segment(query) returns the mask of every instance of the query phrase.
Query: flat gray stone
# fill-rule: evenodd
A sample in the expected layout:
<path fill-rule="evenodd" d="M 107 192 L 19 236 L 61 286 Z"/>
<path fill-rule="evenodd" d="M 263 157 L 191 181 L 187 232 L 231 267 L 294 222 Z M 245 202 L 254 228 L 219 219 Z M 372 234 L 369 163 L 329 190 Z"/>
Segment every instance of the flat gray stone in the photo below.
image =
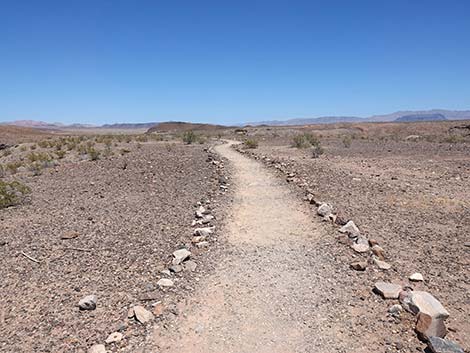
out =
<path fill-rule="evenodd" d="M 188 250 L 184 248 L 182 249 L 176 250 L 173 254 L 173 262 L 171 262 L 175 265 L 179 265 L 180 264 L 191 256 L 191 252 Z"/>
<path fill-rule="evenodd" d="M 374 290 L 378 293 L 385 299 L 398 299 L 400 293 L 402 289 L 401 285 L 380 281 L 376 283 L 375 284 Z"/>
<path fill-rule="evenodd" d="M 171 279 L 163 278 L 157 282 L 157 285 L 160 287 L 172 287 L 174 284 L 172 280 Z"/>
<path fill-rule="evenodd" d="M 214 228 L 212 227 L 205 227 L 203 228 L 198 228 L 194 229 L 193 234 L 194 236 L 198 236 L 207 237 L 214 233 Z"/>
<path fill-rule="evenodd" d="M 325 203 L 323 203 L 318 207 L 317 211 L 318 215 L 319 215 L 323 217 L 327 216 L 332 213 L 332 208 L 329 204 Z"/>
<path fill-rule="evenodd" d="M 377 267 L 379 267 L 379 269 L 386 270 L 392 269 L 391 268 L 392 266 L 386 262 L 378 259 L 379 258 L 374 257 L 373 260 Z"/>
<path fill-rule="evenodd" d="M 354 237 L 358 237 L 360 235 L 360 231 L 353 221 L 348 221 L 345 225 L 340 228 L 339 230 L 341 233 L 345 233 Z"/>
<path fill-rule="evenodd" d="M 430 337 L 428 341 L 428 346 L 430 350 L 434 353 L 464 353 L 463 349 L 456 343 L 452 341 L 440 338 L 441 337 Z"/>
<path fill-rule="evenodd" d="M 441 318 L 445 319 L 449 317 L 449 313 L 438 300 L 429 293 L 424 291 L 412 291 L 409 293 L 410 299 L 409 308 L 414 314 L 423 313 L 428 315 L 433 318 Z"/>

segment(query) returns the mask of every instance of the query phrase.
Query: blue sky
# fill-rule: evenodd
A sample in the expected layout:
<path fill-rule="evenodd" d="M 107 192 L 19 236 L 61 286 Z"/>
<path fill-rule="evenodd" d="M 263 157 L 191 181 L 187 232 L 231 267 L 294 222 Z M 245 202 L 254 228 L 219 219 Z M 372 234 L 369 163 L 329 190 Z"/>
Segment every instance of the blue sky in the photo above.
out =
<path fill-rule="evenodd" d="M 150 1 L 128 0 L 0 1 L 0 121 L 27 119 L 50 121 L 96 123 L 178 120 L 229 123 L 262 120 L 338 115 L 365 116 L 399 110 L 436 108 L 470 109 L 470 1 L 396 0 L 304 1 L 258 0 L 242 1 Z"/>

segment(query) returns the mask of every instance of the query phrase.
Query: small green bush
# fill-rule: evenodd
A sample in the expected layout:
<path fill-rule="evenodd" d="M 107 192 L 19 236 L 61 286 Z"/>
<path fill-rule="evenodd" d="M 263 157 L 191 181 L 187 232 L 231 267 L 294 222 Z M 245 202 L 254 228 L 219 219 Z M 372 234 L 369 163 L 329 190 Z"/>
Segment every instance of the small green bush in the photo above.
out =
<path fill-rule="evenodd" d="M 300 134 L 293 137 L 293 147 L 300 148 L 308 148 L 308 147 L 320 145 L 320 141 L 318 137 L 313 134 L 309 133 L 302 133 L 304 134 Z"/>
<path fill-rule="evenodd" d="M 6 169 L 12 174 L 16 174 L 18 170 L 18 168 L 22 166 L 23 164 L 20 162 L 11 162 L 6 164 Z"/>
<path fill-rule="evenodd" d="M 100 156 L 100 152 L 96 150 L 93 146 L 91 146 L 87 148 L 87 153 L 91 161 L 94 161 L 98 160 Z"/>
<path fill-rule="evenodd" d="M 352 143 L 352 137 L 349 135 L 344 135 L 342 138 L 342 142 L 344 147 L 346 148 L 350 148 Z"/>
<path fill-rule="evenodd" d="M 192 131 L 187 131 L 183 133 L 182 138 L 183 142 L 187 144 L 191 144 L 196 142 L 197 140 L 197 135 Z"/>
<path fill-rule="evenodd" d="M 256 149 L 258 146 L 258 141 L 254 139 L 246 139 L 243 144 L 245 148 L 250 149 Z"/>
<path fill-rule="evenodd" d="M 8 182 L 0 181 L 0 208 L 4 208 L 16 205 L 23 202 L 25 199 L 27 194 L 31 192 L 30 188 L 24 185 L 17 181 Z"/>

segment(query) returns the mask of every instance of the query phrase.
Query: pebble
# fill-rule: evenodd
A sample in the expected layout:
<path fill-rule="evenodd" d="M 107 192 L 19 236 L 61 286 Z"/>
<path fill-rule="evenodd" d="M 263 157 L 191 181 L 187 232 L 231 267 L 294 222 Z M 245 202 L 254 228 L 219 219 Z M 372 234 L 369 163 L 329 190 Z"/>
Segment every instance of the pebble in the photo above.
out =
<path fill-rule="evenodd" d="M 157 283 L 158 286 L 163 287 L 171 287 L 175 284 L 174 283 L 171 279 L 165 278 L 161 278 Z"/>
<path fill-rule="evenodd" d="M 187 259 L 191 256 L 191 252 L 188 250 L 184 248 L 174 251 L 173 254 L 173 256 L 174 258 L 172 263 L 175 265 L 178 265 Z"/>
<path fill-rule="evenodd" d="M 374 290 L 378 293 L 385 299 L 398 299 L 399 295 L 402 290 L 402 289 L 401 285 L 380 281 L 376 283 L 375 284 Z"/>
<path fill-rule="evenodd" d="M 194 229 L 193 234 L 194 236 L 198 236 L 207 237 L 213 233 L 213 227 L 206 227 L 204 228 L 198 228 Z"/>
<path fill-rule="evenodd" d="M 360 235 L 360 233 L 359 229 L 355 224 L 353 221 L 348 221 L 344 226 L 339 229 L 340 232 L 342 233 L 346 233 L 351 236 L 356 237 Z"/>
<path fill-rule="evenodd" d="M 115 333 L 111 333 L 105 341 L 105 343 L 109 344 L 112 343 L 121 341 L 123 337 L 123 334 L 119 332 L 113 332 Z"/>
<path fill-rule="evenodd" d="M 98 344 L 94 345 L 88 349 L 88 353 L 106 353 L 106 350 L 105 345 L 101 344 Z"/>
<path fill-rule="evenodd" d="M 88 295 L 81 299 L 78 304 L 80 310 L 94 310 L 96 309 L 97 297 L 94 295 Z"/>
<path fill-rule="evenodd" d="M 184 263 L 184 270 L 192 272 L 196 270 L 197 266 L 196 262 L 189 260 Z"/>
<path fill-rule="evenodd" d="M 380 268 L 378 269 L 387 270 L 391 269 L 391 265 L 384 261 L 377 259 L 379 258 L 374 257 L 373 260 L 375 264 Z"/>
<path fill-rule="evenodd" d="M 409 277 L 410 282 L 411 281 L 420 282 L 420 281 L 424 281 L 423 275 L 420 273 L 415 273 L 413 274 Z"/>
<path fill-rule="evenodd" d="M 325 203 L 323 203 L 318 207 L 317 211 L 318 215 L 324 217 L 332 213 L 332 207 L 329 205 Z"/>
<path fill-rule="evenodd" d="M 396 317 L 400 315 L 401 312 L 403 312 L 403 307 L 399 304 L 393 304 L 388 310 L 388 311 L 391 315 Z"/>
<path fill-rule="evenodd" d="M 154 316 L 151 312 L 145 309 L 144 307 L 140 306 L 136 306 L 133 308 L 133 312 L 135 316 L 135 317 L 140 323 L 144 324 L 152 320 L 153 320 Z"/>
<path fill-rule="evenodd" d="M 350 264 L 351 268 L 357 271 L 364 271 L 367 267 L 367 261 L 357 261 Z"/>

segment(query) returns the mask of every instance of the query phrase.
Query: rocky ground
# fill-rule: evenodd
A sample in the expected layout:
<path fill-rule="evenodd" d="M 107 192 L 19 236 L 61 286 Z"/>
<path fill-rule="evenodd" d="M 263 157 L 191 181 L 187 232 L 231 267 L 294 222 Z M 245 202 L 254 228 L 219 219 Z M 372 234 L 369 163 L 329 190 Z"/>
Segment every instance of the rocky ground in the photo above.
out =
<path fill-rule="evenodd" d="M 194 213 L 200 201 L 216 218 L 209 223 L 215 225 L 224 208 L 218 205 L 222 199 L 220 185 L 222 171 L 212 160 L 204 145 L 185 145 L 178 143 L 124 141 L 126 152 L 120 153 L 123 146 L 111 144 L 112 153 L 94 160 L 87 158 L 66 157 L 43 169 L 36 175 L 26 168 L 4 176 L 8 180 L 17 179 L 31 188 L 30 201 L 25 204 L 0 210 L 0 298 L 0 352 L 86 352 L 93 344 L 103 344 L 111 333 L 117 332 L 123 335 L 122 341 L 106 345 L 108 351 L 135 351 L 150 326 L 140 324 L 135 317 L 128 317 L 128 309 L 139 305 L 154 314 L 152 322 L 177 312 L 177 298 L 191 293 L 201 273 L 211 266 L 210 248 L 199 248 L 190 243 Z M 182 246 L 189 249 L 196 268 L 187 268 L 176 274 L 165 271 L 171 264 L 173 252 Z M 79 301 L 89 295 L 96 295 L 96 310 L 79 310 Z M 11 162 L 18 154 L 30 153 L 30 148 L 18 146 L 1 158 Z M 156 285 L 161 278 L 170 278 L 174 285 L 168 288 Z"/>
<path fill-rule="evenodd" d="M 414 331 L 416 318 L 409 314 L 391 315 L 387 309 L 398 300 L 384 300 L 371 291 L 377 281 L 384 280 L 432 293 L 451 314 L 446 323 L 448 331 L 447 337 L 458 342 L 466 350 L 470 350 L 470 283 L 469 279 L 470 257 L 470 145 L 461 139 L 456 142 L 443 135 L 426 139 L 419 137 L 406 138 L 411 133 L 400 126 L 401 134 L 393 134 L 388 138 L 382 126 L 381 137 L 369 135 L 362 138 L 358 129 L 324 132 L 314 131 L 319 137 L 325 153 L 319 158 L 313 158 L 309 148 L 301 149 L 291 147 L 293 136 L 307 130 L 257 129 L 255 137 L 260 146 L 247 152 L 275 170 L 295 188 L 306 195 L 308 190 L 316 200 L 330 203 L 344 218 L 353 220 L 368 238 L 376 240 L 385 251 L 385 260 L 393 267 L 389 270 L 381 270 L 369 263 L 365 272 L 352 270 L 349 264 L 359 260 L 370 261 L 369 254 L 360 255 L 349 247 L 339 235 L 335 227 L 331 228 L 331 238 L 338 238 L 340 246 L 334 245 L 334 255 L 341 269 L 336 277 L 343 293 L 342 300 L 348 300 L 352 309 L 341 318 L 351 323 L 350 335 L 364 341 L 365 346 L 372 340 L 383 343 L 385 351 L 416 352 L 427 346 L 419 341 Z M 424 275 L 424 282 L 411 282 L 407 278 L 416 271 Z M 410 126 L 415 134 L 422 132 L 418 124 Z"/>

